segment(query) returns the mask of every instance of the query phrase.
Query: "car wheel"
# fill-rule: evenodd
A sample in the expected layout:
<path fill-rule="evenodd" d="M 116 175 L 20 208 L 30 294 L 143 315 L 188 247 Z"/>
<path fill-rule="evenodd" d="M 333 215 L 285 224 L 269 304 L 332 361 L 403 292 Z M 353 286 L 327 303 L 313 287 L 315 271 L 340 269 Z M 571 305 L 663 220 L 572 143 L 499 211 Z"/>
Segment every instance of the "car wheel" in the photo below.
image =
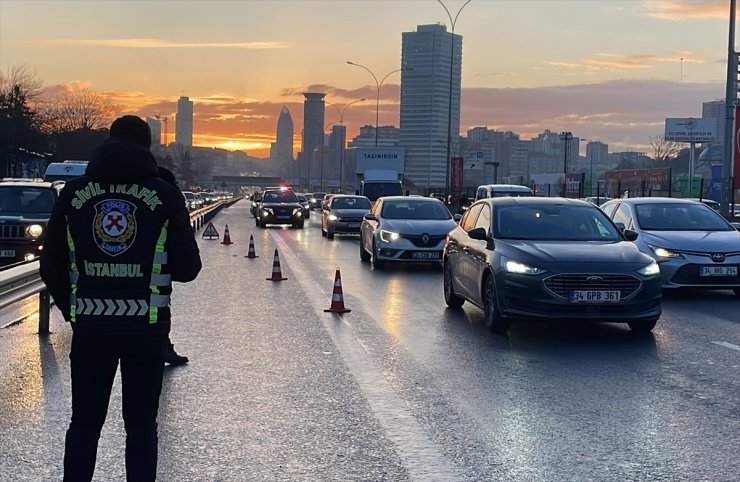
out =
<path fill-rule="evenodd" d="M 448 258 L 443 265 L 443 288 L 445 303 L 451 308 L 460 308 L 463 304 L 465 300 L 454 293 L 452 278 L 452 269 Z"/>
<path fill-rule="evenodd" d="M 378 250 L 374 241 L 373 240 L 372 251 L 372 256 L 371 263 L 373 268 L 378 270 L 382 270 L 385 266 L 385 262 L 378 259 L 378 254 L 379 250 Z"/>
<path fill-rule="evenodd" d="M 329 229 L 327 229 L 326 235 L 327 239 L 332 240 L 334 239 L 334 232 Z"/>
<path fill-rule="evenodd" d="M 656 325 L 657 319 L 651 320 L 635 320 L 628 322 L 628 325 L 633 332 L 638 333 L 647 333 L 651 331 Z"/>
<path fill-rule="evenodd" d="M 366 262 L 370 261 L 370 255 L 365 249 L 363 243 L 362 237 L 361 236 L 359 245 L 360 253 L 360 259 L 362 262 Z"/>
<path fill-rule="evenodd" d="M 502 318 L 498 309 L 493 275 L 489 273 L 485 276 L 484 281 L 483 303 L 484 307 L 484 320 L 488 329 L 494 333 L 503 334 L 507 332 L 510 326 L 510 322 Z"/>

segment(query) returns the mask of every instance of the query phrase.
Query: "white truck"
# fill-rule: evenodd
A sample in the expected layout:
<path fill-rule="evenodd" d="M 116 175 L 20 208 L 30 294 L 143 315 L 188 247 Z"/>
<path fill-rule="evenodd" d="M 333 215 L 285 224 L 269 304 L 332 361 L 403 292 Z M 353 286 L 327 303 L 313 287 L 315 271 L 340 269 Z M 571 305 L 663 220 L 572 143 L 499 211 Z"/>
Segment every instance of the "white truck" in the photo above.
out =
<path fill-rule="evenodd" d="M 381 147 L 377 148 L 356 148 L 356 184 L 359 194 L 365 196 L 372 202 L 376 201 L 379 197 L 403 194 L 402 180 L 404 171 L 405 155 L 404 149 Z"/>
<path fill-rule="evenodd" d="M 43 180 L 48 182 L 59 181 L 66 181 L 75 177 L 84 175 L 88 162 L 84 160 L 66 160 L 61 163 L 50 163 L 47 168 L 44 175 Z"/>

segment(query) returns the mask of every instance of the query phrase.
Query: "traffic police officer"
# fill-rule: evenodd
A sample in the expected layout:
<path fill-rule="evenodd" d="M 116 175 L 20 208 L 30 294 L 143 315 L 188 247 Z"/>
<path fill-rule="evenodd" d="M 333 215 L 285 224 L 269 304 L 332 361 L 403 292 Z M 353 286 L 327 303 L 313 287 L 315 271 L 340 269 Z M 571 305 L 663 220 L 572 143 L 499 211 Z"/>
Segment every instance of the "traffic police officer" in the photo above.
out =
<path fill-rule="evenodd" d="M 173 281 L 186 282 L 195 279 L 201 268 L 200 256 L 182 196 L 177 189 L 159 176 L 156 161 L 150 151 L 151 133 L 147 123 L 137 116 L 123 116 L 112 123 L 109 138 L 96 149 L 84 175 L 67 182 L 52 213 L 41 263 L 41 275 L 58 307 L 73 329 L 71 352 L 72 418 L 65 438 L 64 481 L 90 481 L 93 475 L 99 436 L 105 420 L 113 382 L 120 361 L 123 399 L 123 417 L 127 435 L 125 453 L 127 480 L 150 481 L 156 478 L 158 436 L 156 420 L 164 368 L 165 345 L 170 328 L 170 297 Z"/>

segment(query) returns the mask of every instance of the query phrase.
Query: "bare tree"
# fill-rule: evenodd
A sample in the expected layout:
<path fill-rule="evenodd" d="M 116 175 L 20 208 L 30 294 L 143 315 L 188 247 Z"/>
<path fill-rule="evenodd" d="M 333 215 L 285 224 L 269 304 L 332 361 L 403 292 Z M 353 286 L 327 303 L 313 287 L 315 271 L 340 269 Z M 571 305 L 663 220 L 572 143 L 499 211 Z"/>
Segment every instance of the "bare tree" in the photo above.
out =
<path fill-rule="evenodd" d="M 652 149 L 653 149 L 653 159 L 657 161 L 668 161 L 677 158 L 677 157 L 681 150 L 680 144 L 674 141 L 670 141 L 666 140 L 665 136 L 659 135 L 649 137 L 649 141 Z"/>
<path fill-rule="evenodd" d="M 31 69 L 30 65 L 25 63 L 12 66 L 8 66 L 5 70 L 0 69 L 0 95 L 9 96 L 15 88 L 23 92 L 24 96 L 28 102 L 35 101 L 40 95 L 42 91 L 42 82 L 38 76 L 37 71 Z"/>
<path fill-rule="evenodd" d="M 94 130 L 107 128 L 115 115 L 115 109 L 109 100 L 103 96 L 89 89 L 73 86 L 72 88 L 49 98 L 42 109 L 45 126 L 45 130 L 51 133 L 70 132 L 80 130 Z"/>

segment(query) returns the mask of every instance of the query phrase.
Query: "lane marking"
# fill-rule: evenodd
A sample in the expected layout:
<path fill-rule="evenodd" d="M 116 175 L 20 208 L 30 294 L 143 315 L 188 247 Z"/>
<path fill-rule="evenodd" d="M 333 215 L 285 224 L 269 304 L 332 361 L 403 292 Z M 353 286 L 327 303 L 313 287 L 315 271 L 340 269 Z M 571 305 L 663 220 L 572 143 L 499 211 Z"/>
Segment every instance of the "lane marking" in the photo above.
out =
<path fill-rule="evenodd" d="M 732 344 L 727 342 L 721 341 L 712 341 L 711 343 L 738 351 L 740 351 L 740 346 Z"/>
<path fill-rule="evenodd" d="M 365 347 L 352 333 L 347 320 L 335 314 L 322 312 L 328 301 L 329 290 L 325 294 L 316 282 L 316 276 L 311 276 L 283 239 L 276 233 L 270 232 L 281 253 L 289 265 L 292 274 L 308 297 L 314 310 L 359 386 L 374 413 L 390 438 L 398 448 L 399 454 L 412 480 L 457 481 L 461 480 L 454 467 L 429 437 L 427 433 L 407 407 L 405 401 L 397 394 L 370 357 Z"/>

